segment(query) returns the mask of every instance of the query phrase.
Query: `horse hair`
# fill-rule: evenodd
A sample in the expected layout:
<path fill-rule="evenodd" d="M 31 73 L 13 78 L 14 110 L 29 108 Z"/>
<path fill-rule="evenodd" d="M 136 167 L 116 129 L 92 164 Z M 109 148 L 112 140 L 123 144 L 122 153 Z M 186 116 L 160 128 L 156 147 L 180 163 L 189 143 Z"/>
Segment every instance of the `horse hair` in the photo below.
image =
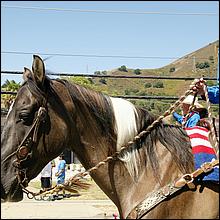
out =
<path fill-rule="evenodd" d="M 118 158 L 127 163 L 127 167 L 129 172 L 135 181 L 138 174 L 138 168 L 142 158 L 144 158 L 145 166 L 147 166 L 147 161 L 149 161 L 154 173 L 155 178 L 160 179 L 158 172 L 158 159 L 155 150 L 155 146 L 158 141 L 170 152 L 179 169 L 183 172 L 189 171 L 193 166 L 193 156 L 191 150 L 191 146 L 187 135 L 182 127 L 165 123 L 161 121 L 152 129 L 153 130 L 126 150 L 122 151 Z M 109 136 L 109 141 L 114 144 L 116 141 L 115 137 L 110 135 L 110 134 L 114 133 L 114 120 L 111 102 L 109 96 L 103 94 L 76 84 L 71 83 L 64 79 L 52 79 L 46 78 L 45 82 L 50 86 L 50 92 L 52 88 L 53 94 L 56 94 L 55 89 L 52 85 L 52 81 L 56 81 L 62 83 L 67 88 L 72 100 L 75 105 L 82 105 L 85 108 L 83 116 L 88 119 L 85 119 L 86 123 L 94 122 L 98 125 L 103 135 Z M 145 109 L 136 107 L 143 118 L 142 124 L 138 132 L 140 132 L 147 128 L 155 119 L 155 116 L 150 113 Z M 30 87 L 36 95 L 39 95 L 39 90 L 29 82 Z M 145 153 L 145 157 L 140 157 L 139 148 L 143 148 Z M 114 152 L 116 150 L 112 148 L 110 152 Z M 95 132 L 94 130 L 90 132 Z"/>

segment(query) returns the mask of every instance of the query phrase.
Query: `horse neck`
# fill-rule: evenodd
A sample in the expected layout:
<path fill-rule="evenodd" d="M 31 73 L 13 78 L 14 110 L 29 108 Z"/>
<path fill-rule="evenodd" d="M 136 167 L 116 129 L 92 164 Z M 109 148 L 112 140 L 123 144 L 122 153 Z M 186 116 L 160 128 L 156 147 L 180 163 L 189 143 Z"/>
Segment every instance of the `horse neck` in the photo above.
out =
<path fill-rule="evenodd" d="M 139 178 L 135 181 L 131 178 L 123 164 L 117 165 L 119 166 L 118 171 L 116 170 L 114 174 L 114 185 L 117 186 L 117 196 L 119 200 L 119 205 L 121 212 L 122 218 L 126 218 L 129 213 L 141 202 L 146 198 L 147 194 L 157 190 L 162 187 L 173 181 L 182 175 L 182 174 L 177 166 L 173 161 L 172 156 L 164 146 L 159 143 L 155 146 L 157 150 L 158 161 L 160 161 L 159 166 L 158 173 L 160 177 L 160 183 L 153 174 L 153 170 L 148 162 L 146 168 L 143 164 L 140 169 Z M 144 150 L 140 149 L 140 154 L 142 154 Z M 121 173 L 124 173 L 123 177 L 122 178 Z"/>

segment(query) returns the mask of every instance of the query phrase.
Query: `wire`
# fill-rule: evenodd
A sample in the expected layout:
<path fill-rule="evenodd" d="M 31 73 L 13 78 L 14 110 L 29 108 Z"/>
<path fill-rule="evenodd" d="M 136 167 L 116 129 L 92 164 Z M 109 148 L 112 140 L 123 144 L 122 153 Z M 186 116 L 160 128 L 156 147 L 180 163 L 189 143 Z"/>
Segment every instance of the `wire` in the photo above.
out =
<path fill-rule="evenodd" d="M 157 15 L 177 15 L 201 16 L 217 16 L 220 14 L 216 13 L 184 13 L 166 12 L 156 12 L 132 11 L 124 11 L 98 10 L 91 10 L 73 9 L 55 8 L 48 8 L 34 7 L 16 6 L 1 5 L 1 7 L 6 8 L 26 9 L 37 10 L 45 10 L 54 11 L 71 12 L 79 12 L 96 13 L 110 13 L 127 14 L 140 14 Z"/>
<path fill-rule="evenodd" d="M 10 54 L 25 55 L 29 55 L 36 54 L 48 56 L 63 56 L 68 57 L 66 56 L 77 57 L 75 56 L 82 57 L 90 57 L 107 58 L 124 58 L 141 59 L 195 59 L 192 57 L 193 58 L 185 57 L 169 57 L 151 56 L 132 56 L 114 55 L 104 55 L 86 54 L 68 54 L 54 53 L 50 53 L 32 52 L 14 51 L 1 51 L 2 54 Z M 195 57 L 198 59 L 208 59 L 207 57 L 201 58 L 203 57 Z"/>

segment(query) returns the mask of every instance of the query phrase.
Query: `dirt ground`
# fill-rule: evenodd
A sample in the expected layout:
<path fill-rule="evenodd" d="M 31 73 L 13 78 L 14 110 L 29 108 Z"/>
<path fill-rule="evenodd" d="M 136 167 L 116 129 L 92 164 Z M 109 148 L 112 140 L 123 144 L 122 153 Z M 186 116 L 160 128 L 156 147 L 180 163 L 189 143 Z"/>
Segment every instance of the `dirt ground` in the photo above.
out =
<path fill-rule="evenodd" d="M 107 196 L 103 197 L 102 192 L 98 192 L 95 184 L 93 189 L 95 194 L 88 198 L 87 194 L 83 194 L 80 196 L 76 196 L 53 201 L 28 199 L 25 193 L 22 201 L 14 203 L 9 202 L 1 203 L 1 219 L 114 219 L 113 214 L 117 213 L 117 209 L 113 202 L 106 197 Z M 37 193 L 36 188 L 28 187 L 29 191 L 30 190 Z M 94 195 L 96 194 L 100 198 L 104 199 L 97 199 Z"/>
<path fill-rule="evenodd" d="M 113 214 L 118 212 L 115 206 L 110 200 L 72 200 L 66 199 L 51 201 L 38 201 L 31 199 L 25 198 L 23 201 L 15 203 L 1 203 L 1 219 L 114 219 Z"/>

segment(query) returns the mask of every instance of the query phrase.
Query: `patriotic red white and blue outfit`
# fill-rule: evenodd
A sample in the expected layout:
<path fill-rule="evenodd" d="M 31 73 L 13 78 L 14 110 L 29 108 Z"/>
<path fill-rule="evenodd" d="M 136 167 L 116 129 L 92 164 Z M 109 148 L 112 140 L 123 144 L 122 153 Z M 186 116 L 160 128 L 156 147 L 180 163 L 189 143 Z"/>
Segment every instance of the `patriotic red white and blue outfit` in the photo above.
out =
<path fill-rule="evenodd" d="M 203 163 L 206 162 L 210 162 L 213 160 L 217 159 L 215 150 L 213 148 L 210 142 L 209 141 L 209 130 L 203 127 L 197 126 L 193 126 L 195 127 L 191 127 L 185 128 L 185 129 L 190 139 L 192 148 L 192 152 L 194 156 L 195 168 L 196 169 L 200 168 Z M 217 166 L 200 178 L 202 178 L 202 180 L 207 180 L 218 181 L 219 183 L 219 166 Z"/>

